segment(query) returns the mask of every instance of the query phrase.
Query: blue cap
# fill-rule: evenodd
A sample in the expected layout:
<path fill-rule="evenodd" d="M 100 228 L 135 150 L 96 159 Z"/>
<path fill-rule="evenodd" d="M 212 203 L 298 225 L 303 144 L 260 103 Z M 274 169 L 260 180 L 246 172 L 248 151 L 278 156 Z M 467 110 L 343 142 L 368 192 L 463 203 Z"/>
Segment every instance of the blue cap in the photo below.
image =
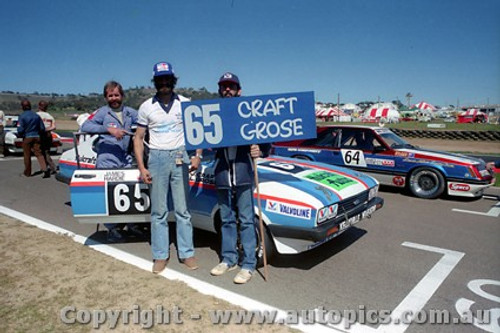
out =
<path fill-rule="evenodd" d="M 166 62 L 159 62 L 154 65 L 153 71 L 153 75 L 154 77 L 166 75 L 174 75 L 174 71 L 172 66 L 170 63 Z"/>
<path fill-rule="evenodd" d="M 236 83 L 237 84 L 239 88 L 241 88 L 239 78 L 234 74 L 229 72 L 225 72 L 220 78 L 218 84 L 220 85 L 221 83 L 228 82 Z"/>

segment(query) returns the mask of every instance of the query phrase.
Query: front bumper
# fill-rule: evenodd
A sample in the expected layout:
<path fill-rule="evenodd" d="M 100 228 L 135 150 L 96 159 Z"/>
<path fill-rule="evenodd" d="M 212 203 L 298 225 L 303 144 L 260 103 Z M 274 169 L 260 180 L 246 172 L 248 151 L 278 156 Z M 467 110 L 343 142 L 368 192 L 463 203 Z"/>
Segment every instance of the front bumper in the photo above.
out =
<path fill-rule="evenodd" d="M 384 201 L 381 197 L 377 197 L 356 207 L 350 211 L 343 214 L 339 212 L 339 214 L 334 218 L 325 222 L 314 228 L 291 227 L 282 225 L 272 224 L 267 225 L 275 241 L 276 248 L 278 252 L 284 254 L 299 253 L 316 247 L 336 237 L 364 218 L 369 218 L 373 212 L 383 207 Z"/>
<path fill-rule="evenodd" d="M 447 187 L 448 195 L 452 196 L 473 197 L 481 197 L 486 189 L 490 187 L 495 183 L 496 179 L 497 178 L 493 177 L 488 181 L 484 181 L 472 183 L 471 182 L 449 181 L 447 183 Z"/>

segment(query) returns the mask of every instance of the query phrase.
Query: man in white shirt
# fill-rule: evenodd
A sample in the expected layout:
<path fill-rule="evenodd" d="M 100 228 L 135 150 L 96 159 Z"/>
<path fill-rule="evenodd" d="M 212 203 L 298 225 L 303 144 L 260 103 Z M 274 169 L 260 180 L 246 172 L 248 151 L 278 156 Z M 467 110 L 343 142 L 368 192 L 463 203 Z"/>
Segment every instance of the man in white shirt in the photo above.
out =
<path fill-rule="evenodd" d="M 151 243 L 153 262 L 153 273 L 157 274 L 164 270 L 169 260 L 169 234 L 167 217 L 168 213 L 168 193 L 171 188 L 176 222 L 178 259 L 189 269 L 197 269 L 198 265 L 194 256 L 193 233 L 190 213 L 188 209 L 188 194 L 189 190 L 188 165 L 191 170 L 197 169 L 200 163 L 202 150 L 197 150 L 197 154 L 190 160 L 185 149 L 181 102 L 189 100 L 183 96 L 177 94 L 173 91 L 178 80 L 170 63 L 160 62 L 153 67 L 153 81 L 157 92 L 154 97 L 147 99 L 140 107 L 138 113 L 138 125 L 134 139 L 134 151 L 142 179 L 146 184 L 150 184 L 151 210 Z M 149 135 L 149 149 L 148 164 L 146 168 L 143 157 L 146 129 Z"/>
<path fill-rule="evenodd" d="M 52 135 L 52 131 L 56 129 L 55 121 L 54 117 L 47 112 L 49 104 L 46 100 L 41 100 L 38 104 L 38 109 L 37 113 L 41 118 L 45 126 L 45 132 L 40 134 L 41 145 L 42 153 L 46 162 L 47 166 L 50 167 L 52 175 L 56 173 L 56 167 L 50 155 L 50 149 L 52 145 L 53 141 Z"/>

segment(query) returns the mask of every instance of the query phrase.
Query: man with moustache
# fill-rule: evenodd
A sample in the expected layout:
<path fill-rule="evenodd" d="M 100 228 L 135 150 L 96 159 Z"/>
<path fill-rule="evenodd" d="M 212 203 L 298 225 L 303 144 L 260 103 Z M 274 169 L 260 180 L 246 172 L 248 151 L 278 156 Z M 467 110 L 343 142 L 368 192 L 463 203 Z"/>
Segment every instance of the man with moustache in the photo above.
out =
<path fill-rule="evenodd" d="M 220 148 L 216 150 L 215 163 L 215 182 L 221 219 L 221 230 L 222 238 L 221 253 L 222 261 L 210 271 L 212 275 L 218 276 L 237 268 L 238 263 L 240 259 L 241 269 L 232 281 L 237 284 L 247 283 L 251 278 L 256 266 L 256 231 L 254 223 L 253 197 L 254 169 L 253 158 L 257 158 L 268 154 L 270 144 L 259 145 L 253 144 L 231 147 Z M 221 76 L 218 82 L 220 98 L 231 98 L 241 96 L 241 87 L 239 79 L 235 74 L 228 72 Z M 237 221 L 239 221 L 240 240 L 243 250 L 243 258 L 238 258 L 237 245 L 238 232 Z"/>
<path fill-rule="evenodd" d="M 107 102 L 106 105 L 93 112 L 81 126 L 81 131 L 93 134 L 99 134 L 97 146 L 97 156 L 96 167 L 100 169 L 131 168 L 133 158 L 131 152 L 131 132 L 137 125 L 137 110 L 123 105 L 124 92 L 121 84 L 115 81 L 108 81 L 103 88 L 103 95 Z M 112 242 L 123 240 L 124 236 L 121 232 L 126 224 L 105 223 L 104 225 L 108 230 L 108 241 Z M 128 223 L 127 228 L 129 234 L 139 237 L 144 237 L 143 232 L 138 224 Z"/>
<path fill-rule="evenodd" d="M 139 107 L 138 126 L 134 142 L 134 149 L 137 162 L 143 182 L 150 185 L 151 211 L 151 243 L 153 263 L 152 273 L 158 274 L 164 270 L 169 260 L 169 230 L 167 218 L 168 214 L 168 196 L 170 189 L 176 220 L 177 246 L 178 258 L 187 268 L 193 270 L 199 268 L 194 255 L 193 232 L 190 213 L 188 209 L 188 195 L 189 189 L 188 168 L 194 170 L 198 168 L 202 157 L 202 149 L 197 150 L 196 155 L 190 160 L 185 149 L 181 102 L 189 100 L 173 91 L 178 80 L 169 62 L 159 62 L 153 66 L 153 81 L 157 92 L 154 97 L 148 99 Z M 146 131 L 149 135 L 149 154 L 146 168 L 143 156 Z"/>

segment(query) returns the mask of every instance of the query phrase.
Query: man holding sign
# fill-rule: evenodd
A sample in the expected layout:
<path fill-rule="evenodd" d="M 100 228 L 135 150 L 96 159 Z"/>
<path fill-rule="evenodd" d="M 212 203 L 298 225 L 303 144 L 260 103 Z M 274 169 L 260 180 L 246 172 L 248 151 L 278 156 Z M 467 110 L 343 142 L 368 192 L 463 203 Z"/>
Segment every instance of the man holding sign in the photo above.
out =
<path fill-rule="evenodd" d="M 262 144 L 262 150 L 257 144 L 230 147 L 218 148 L 216 152 L 215 173 L 215 181 L 222 224 L 221 229 L 222 238 L 221 253 L 222 261 L 210 271 L 212 275 L 219 276 L 229 271 L 236 269 L 238 264 L 237 239 L 237 218 L 240 224 L 240 239 L 243 250 L 243 258 L 241 258 L 241 269 L 234 279 L 234 283 L 241 284 L 247 283 L 251 278 L 256 266 L 256 233 L 254 224 L 253 199 L 253 158 L 257 158 L 268 152 L 270 144 Z M 238 77 L 231 73 L 224 73 L 218 83 L 220 97 L 225 98 L 239 97 L 241 93 L 241 87 Z M 236 217 L 236 208 L 239 212 Z"/>

